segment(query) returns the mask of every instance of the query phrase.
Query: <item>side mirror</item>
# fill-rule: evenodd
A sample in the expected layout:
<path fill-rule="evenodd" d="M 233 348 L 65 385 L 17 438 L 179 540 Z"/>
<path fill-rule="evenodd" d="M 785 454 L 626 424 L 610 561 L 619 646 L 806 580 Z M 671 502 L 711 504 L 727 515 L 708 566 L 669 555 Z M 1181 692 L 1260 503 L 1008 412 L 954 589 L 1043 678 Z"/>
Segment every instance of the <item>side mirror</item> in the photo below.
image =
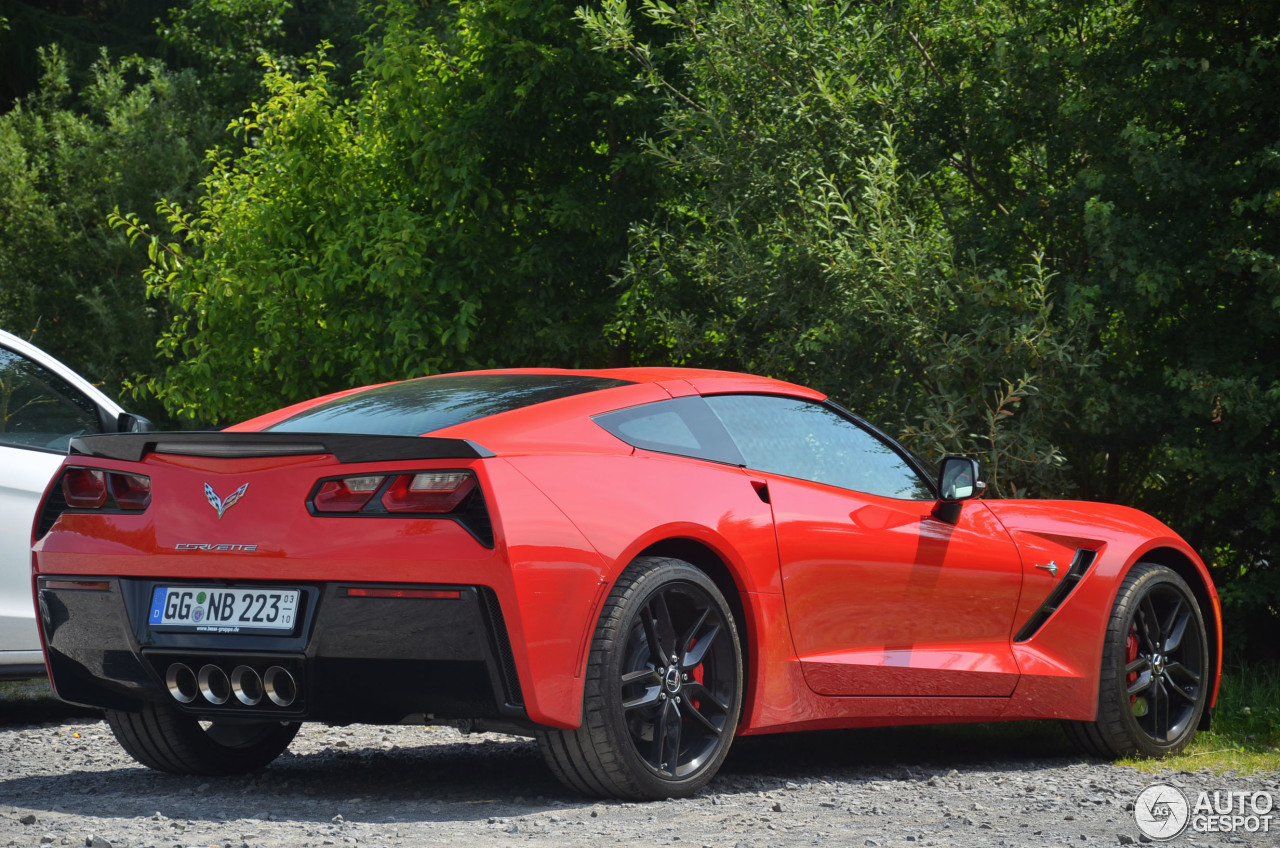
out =
<path fill-rule="evenodd" d="M 117 419 L 116 426 L 116 432 L 121 433 L 141 433 L 154 431 L 154 425 L 150 420 L 144 417 L 127 412 L 121 412 Z"/>
<path fill-rule="evenodd" d="M 940 498 L 932 513 L 937 519 L 954 524 L 959 520 L 961 501 L 979 496 L 985 488 L 985 484 L 979 478 L 979 466 L 977 461 L 969 457 L 949 456 L 942 460 L 939 476 L 939 486 Z"/>

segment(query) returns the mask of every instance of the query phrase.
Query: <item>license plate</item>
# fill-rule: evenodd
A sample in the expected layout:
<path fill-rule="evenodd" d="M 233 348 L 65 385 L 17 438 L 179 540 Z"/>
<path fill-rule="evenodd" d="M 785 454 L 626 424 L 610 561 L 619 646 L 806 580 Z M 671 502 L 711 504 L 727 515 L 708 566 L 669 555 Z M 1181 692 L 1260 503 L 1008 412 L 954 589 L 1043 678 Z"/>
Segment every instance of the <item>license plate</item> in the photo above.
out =
<path fill-rule="evenodd" d="M 300 592 L 295 589 L 257 588 L 193 587 L 189 586 L 171 587 L 155 587 L 149 617 L 149 624 L 156 627 L 177 628 L 199 632 L 243 633 L 252 632 L 292 632 L 297 617 Z"/>

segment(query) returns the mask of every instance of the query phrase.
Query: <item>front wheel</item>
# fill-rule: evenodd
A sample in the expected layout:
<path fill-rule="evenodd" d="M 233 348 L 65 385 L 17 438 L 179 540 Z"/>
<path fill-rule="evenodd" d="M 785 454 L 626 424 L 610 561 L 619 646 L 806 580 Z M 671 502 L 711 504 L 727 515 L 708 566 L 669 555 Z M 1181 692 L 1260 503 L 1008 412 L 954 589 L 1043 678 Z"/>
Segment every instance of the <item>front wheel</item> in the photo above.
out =
<path fill-rule="evenodd" d="M 717 585 L 705 574 L 682 560 L 642 556 L 628 566 L 609 595 L 593 637 L 586 676 L 583 721 L 577 730 L 539 732 L 538 743 L 552 771 L 571 788 L 589 795 L 639 800 L 689 796 L 710 782 L 729 751 L 739 716 L 742 687 L 741 648 L 731 612 Z"/>
<path fill-rule="evenodd" d="M 203 723 L 166 704 L 145 703 L 137 712 L 106 710 L 106 720 L 118 742 L 138 762 L 153 769 L 178 774 L 213 776 L 239 775 L 262 769 L 284 752 L 298 731 L 300 724 L 274 721 L 219 721 Z"/>
<path fill-rule="evenodd" d="M 1097 718 L 1095 722 L 1065 722 L 1068 735 L 1087 752 L 1102 757 L 1140 756 L 1158 757 L 1179 752 L 1193 739 L 1213 683 L 1209 662 L 1207 633 L 1197 601 L 1187 583 L 1171 569 L 1154 563 L 1137 563 L 1123 581 L 1108 624 L 1101 669 Z"/>

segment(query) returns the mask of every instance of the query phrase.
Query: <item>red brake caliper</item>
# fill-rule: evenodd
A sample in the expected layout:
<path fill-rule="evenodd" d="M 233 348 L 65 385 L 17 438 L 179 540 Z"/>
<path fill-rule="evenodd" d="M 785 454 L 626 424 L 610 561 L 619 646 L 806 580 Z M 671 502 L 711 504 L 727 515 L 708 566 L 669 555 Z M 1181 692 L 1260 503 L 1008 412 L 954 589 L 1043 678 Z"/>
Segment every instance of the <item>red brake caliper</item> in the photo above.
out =
<path fill-rule="evenodd" d="M 689 673 L 691 679 L 701 684 L 704 679 L 704 669 L 701 663 Z M 694 709 L 701 710 L 701 705 L 700 700 L 689 699 Z M 696 645 L 697 641 L 695 637 L 687 646 L 686 653 Z"/>
<path fill-rule="evenodd" d="M 1130 632 L 1126 640 L 1126 666 L 1138 658 L 1139 646 L 1135 625 L 1131 625 Z M 1126 686 L 1131 685 L 1137 680 L 1139 676 L 1137 672 L 1131 672 L 1127 675 L 1126 682 Z M 1131 709 L 1136 702 L 1138 695 L 1131 695 L 1130 703 Z"/>

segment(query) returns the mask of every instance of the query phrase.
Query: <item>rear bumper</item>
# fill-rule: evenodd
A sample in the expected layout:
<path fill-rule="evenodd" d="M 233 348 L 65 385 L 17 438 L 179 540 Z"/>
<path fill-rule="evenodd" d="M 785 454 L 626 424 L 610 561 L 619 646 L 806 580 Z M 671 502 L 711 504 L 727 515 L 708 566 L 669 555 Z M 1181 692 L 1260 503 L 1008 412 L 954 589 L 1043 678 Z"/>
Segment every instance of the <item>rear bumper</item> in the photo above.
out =
<path fill-rule="evenodd" d="M 168 703 L 201 718 L 264 718 L 297 721 L 392 723 L 419 716 L 429 719 L 497 719 L 528 722 L 504 620 L 493 590 L 485 586 L 348 583 L 288 584 L 303 591 L 302 609 L 293 631 L 282 635 L 176 632 L 153 629 L 148 623 L 149 602 L 156 585 L 176 586 L 183 580 L 40 576 L 37 583 L 40 625 L 45 639 L 50 676 L 58 696 L 73 703 L 127 711 L 148 700 Z M 293 691 L 278 697 L 256 697 L 252 685 L 222 701 L 218 685 L 189 687 L 184 667 L 194 678 L 205 668 L 208 680 L 279 678 L 286 671 Z M 446 597 L 360 597 L 347 594 L 353 588 L 425 589 Z M 265 586 L 274 584 L 206 580 L 194 585 Z"/>

